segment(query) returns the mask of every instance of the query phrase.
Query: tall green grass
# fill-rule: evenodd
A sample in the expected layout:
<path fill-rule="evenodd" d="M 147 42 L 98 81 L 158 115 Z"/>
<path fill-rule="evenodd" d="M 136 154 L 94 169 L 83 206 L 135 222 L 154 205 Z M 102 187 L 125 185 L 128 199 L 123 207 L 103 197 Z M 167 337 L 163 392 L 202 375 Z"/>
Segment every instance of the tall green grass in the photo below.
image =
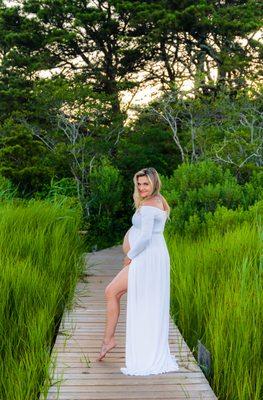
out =
<path fill-rule="evenodd" d="M 12 203 L 0 204 L 0 350 L 0 400 L 36 400 L 41 392 L 45 394 L 50 363 L 50 354 L 55 334 L 65 307 L 70 305 L 73 297 L 75 285 L 83 267 L 80 255 L 83 253 L 83 246 L 78 233 L 80 222 L 80 213 L 75 209 L 69 209 L 66 205 L 40 201 L 32 201 L 25 203 Z"/>
<path fill-rule="evenodd" d="M 167 237 L 167 241 L 171 258 L 171 311 L 175 321 L 191 349 L 196 354 L 198 338 L 206 346 L 211 353 L 212 359 L 212 370 L 211 385 L 220 400 L 259 400 L 263 398 L 263 357 L 262 353 L 263 335 L 262 329 L 263 313 L 263 290 L 262 232 L 259 223 L 245 223 L 224 234 L 214 231 L 211 235 L 194 240 L 187 238 L 180 238 L 179 235 Z"/>

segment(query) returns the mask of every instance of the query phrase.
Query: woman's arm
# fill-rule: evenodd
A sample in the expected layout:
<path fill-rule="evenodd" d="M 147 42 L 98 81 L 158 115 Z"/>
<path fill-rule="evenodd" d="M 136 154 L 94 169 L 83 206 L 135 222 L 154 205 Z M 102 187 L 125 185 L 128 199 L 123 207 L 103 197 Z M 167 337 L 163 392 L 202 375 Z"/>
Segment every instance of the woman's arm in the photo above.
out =
<path fill-rule="evenodd" d="M 153 227 L 154 223 L 155 211 L 153 207 L 142 206 L 140 210 L 141 216 L 141 226 L 140 233 L 134 244 L 130 250 L 128 251 L 127 256 L 129 259 L 133 259 L 145 249 L 150 241 L 150 240 L 152 236 Z"/>

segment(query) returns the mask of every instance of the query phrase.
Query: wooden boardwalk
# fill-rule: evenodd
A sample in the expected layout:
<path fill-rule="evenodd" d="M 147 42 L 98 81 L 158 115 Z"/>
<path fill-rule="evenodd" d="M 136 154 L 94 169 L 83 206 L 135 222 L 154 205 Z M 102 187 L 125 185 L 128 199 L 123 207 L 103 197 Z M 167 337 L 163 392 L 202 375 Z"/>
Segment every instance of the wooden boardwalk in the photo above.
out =
<path fill-rule="evenodd" d="M 102 250 L 95 253 L 87 255 L 87 276 L 84 282 L 78 284 L 75 296 L 75 305 L 73 310 L 64 314 L 59 333 L 53 351 L 53 359 L 56 365 L 53 382 L 48 394 L 47 400 L 93 400 L 106 399 L 110 400 L 147 399 L 206 399 L 215 400 L 216 397 L 176 326 L 170 321 L 170 327 L 169 340 L 171 352 L 176 356 L 180 367 L 179 371 L 156 375 L 151 375 L 144 377 L 136 376 L 125 376 L 120 371 L 120 367 L 125 366 L 125 333 L 126 293 L 121 300 L 121 311 L 116 333 L 117 346 L 100 362 L 96 361 L 99 352 L 104 330 L 106 304 L 104 298 L 104 290 L 107 285 L 122 267 L 123 254 L 120 246 L 116 246 L 109 249 Z"/>

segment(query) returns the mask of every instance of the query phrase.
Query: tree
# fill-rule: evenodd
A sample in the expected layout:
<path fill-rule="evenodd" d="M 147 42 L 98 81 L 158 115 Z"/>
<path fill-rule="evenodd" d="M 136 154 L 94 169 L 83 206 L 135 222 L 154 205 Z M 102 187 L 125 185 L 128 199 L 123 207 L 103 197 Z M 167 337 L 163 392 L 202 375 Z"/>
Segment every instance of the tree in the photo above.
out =
<path fill-rule="evenodd" d="M 28 18 L 21 14 L 20 6 L 12 7 L 7 7 L 0 4 L 0 122 L 9 117 L 18 111 L 26 113 L 29 118 L 32 113 L 32 108 L 35 107 L 35 99 L 32 97 L 34 84 L 37 79 L 36 73 L 41 69 L 52 68 L 56 63 L 52 55 L 46 46 L 45 34 L 37 22 L 33 18 Z"/>
<path fill-rule="evenodd" d="M 221 92 L 216 98 L 195 96 L 195 90 L 185 93 L 172 90 L 165 93 L 161 99 L 152 103 L 148 108 L 148 113 L 158 119 L 155 129 L 163 129 L 163 123 L 166 125 L 181 157 L 181 162 L 188 162 L 193 163 L 197 161 L 209 158 L 219 163 L 233 167 L 234 171 L 238 175 L 240 171 L 247 163 L 251 163 L 256 167 L 261 167 L 263 163 L 263 135 L 262 95 L 261 91 L 252 93 L 246 90 L 241 91 L 234 99 L 228 92 Z"/>
<path fill-rule="evenodd" d="M 45 34 L 46 43 L 45 48 L 49 50 L 53 58 L 57 60 L 56 65 L 67 76 L 72 73 L 77 76 L 79 81 L 92 84 L 94 91 L 108 95 L 111 100 L 112 108 L 115 113 L 120 113 L 120 103 L 119 92 L 132 86 L 134 83 L 131 79 L 131 74 L 140 70 L 145 62 L 144 53 L 137 38 L 143 36 L 142 26 L 136 26 L 133 22 L 134 9 L 138 8 L 140 2 L 136 1 L 132 3 L 128 1 L 107 1 L 97 0 L 91 1 L 69 0 L 65 1 L 31 0 L 25 0 L 21 11 L 33 20 Z"/>
<path fill-rule="evenodd" d="M 175 0 L 148 1 L 148 12 L 142 16 L 153 26 L 148 35 L 148 42 L 152 48 L 154 64 L 146 65 L 151 75 L 160 80 L 166 88 L 175 83 L 179 88 L 187 79 L 191 79 L 203 94 L 217 93 L 223 87 L 229 87 L 234 93 L 248 83 L 248 79 L 252 80 L 258 77 L 261 69 L 262 55 L 262 45 L 259 38 L 256 39 L 255 34 L 262 28 L 262 4 L 257 0 L 225 1 L 187 0 L 179 2 Z M 156 3 L 160 4 L 158 9 Z"/>
<path fill-rule="evenodd" d="M 15 187 L 17 187 L 20 195 L 31 195 L 36 191 L 41 189 L 43 185 L 50 182 L 54 170 L 47 160 L 48 156 L 48 153 L 46 149 L 39 140 L 35 139 L 30 131 L 23 126 L 17 123 L 13 119 L 8 119 L 0 129 L 0 174 L 11 181 Z"/>

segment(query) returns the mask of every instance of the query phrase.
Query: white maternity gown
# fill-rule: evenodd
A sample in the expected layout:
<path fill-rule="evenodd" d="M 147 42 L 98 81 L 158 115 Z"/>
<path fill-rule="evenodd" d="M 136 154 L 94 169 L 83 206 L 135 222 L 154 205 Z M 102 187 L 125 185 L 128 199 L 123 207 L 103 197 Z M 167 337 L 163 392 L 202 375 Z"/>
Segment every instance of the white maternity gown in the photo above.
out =
<path fill-rule="evenodd" d="M 169 329 L 170 285 L 170 259 L 163 232 L 167 216 L 167 212 L 153 206 L 141 206 L 134 214 L 132 218 L 132 226 L 128 233 L 130 250 L 126 255 L 133 260 L 129 263 L 127 297 L 126 336 L 126 354 L 125 359 L 126 367 L 120 369 L 124 375 L 146 375 L 177 371 L 179 367 L 175 358 L 170 352 L 168 339 Z"/>

